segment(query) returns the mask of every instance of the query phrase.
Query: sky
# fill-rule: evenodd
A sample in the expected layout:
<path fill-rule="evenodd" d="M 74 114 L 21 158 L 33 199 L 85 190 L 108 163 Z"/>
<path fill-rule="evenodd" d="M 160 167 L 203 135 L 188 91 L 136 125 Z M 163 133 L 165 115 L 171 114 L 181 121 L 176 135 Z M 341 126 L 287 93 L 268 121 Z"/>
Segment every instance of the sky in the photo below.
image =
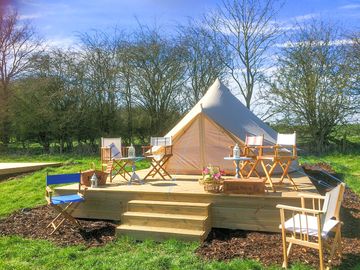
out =
<path fill-rule="evenodd" d="M 215 10 L 222 0 L 14 0 L 0 0 L 2 4 L 10 4 L 18 10 L 21 19 L 30 20 L 42 37 L 54 45 L 63 46 L 70 45 L 77 40 L 78 34 L 96 29 L 105 30 L 116 26 L 125 29 L 131 29 L 136 27 L 138 23 L 153 25 L 157 24 L 170 30 L 176 30 L 176 25 L 186 23 L 189 18 L 201 18 L 202 14 Z M 284 0 L 284 4 L 277 17 L 278 23 L 285 28 L 290 27 L 295 21 L 304 22 L 321 17 L 332 21 L 341 23 L 344 27 L 351 30 L 355 29 L 360 30 L 360 0 Z"/>

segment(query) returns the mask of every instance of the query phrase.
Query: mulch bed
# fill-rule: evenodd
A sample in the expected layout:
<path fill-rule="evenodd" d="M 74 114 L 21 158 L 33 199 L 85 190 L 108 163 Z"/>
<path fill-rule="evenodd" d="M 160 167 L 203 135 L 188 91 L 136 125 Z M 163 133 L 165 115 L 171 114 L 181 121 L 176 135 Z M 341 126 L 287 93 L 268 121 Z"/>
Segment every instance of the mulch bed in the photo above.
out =
<path fill-rule="evenodd" d="M 60 246 L 77 245 L 82 244 L 88 247 L 101 246 L 107 244 L 115 239 L 115 230 L 116 224 L 108 221 L 79 220 L 84 229 L 81 231 L 71 223 L 65 222 L 63 226 L 56 232 L 50 236 L 51 228 L 45 228 L 56 214 L 49 206 L 43 206 L 32 209 L 25 209 L 15 212 L 7 218 L 0 221 L 0 235 L 19 235 L 28 238 L 49 240 Z M 281 234 L 277 233 L 270 233 L 254 232 L 238 230 L 220 229 L 214 228 L 209 234 L 208 239 L 197 249 L 196 253 L 201 257 L 208 260 L 213 260 L 225 261 L 235 258 L 252 259 L 257 260 L 266 265 L 282 265 L 282 245 Z M 360 198 L 355 193 L 346 188 L 344 196 L 343 207 L 341 213 L 341 220 L 344 221 L 343 231 L 343 257 L 340 265 L 340 260 L 336 259 L 333 264 L 338 265 L 340 269 L 352 269 L 360 260 Z M 318 253 L 315 249 L 309 249 L 295 245 L 292 250 L 292 254 L 289 259 L 290 264 L 297 261 L 311 265 L 317 268 L 319 264 Z M 321 164 L 317 167 L 312 165 L 312 170 L 326 169 L 327 172 L 332 172 L 327 164 Z M 311 168 L 306 168 L 308 172 Z"/>
<path fill-rule="evenodd" d="M 223 229 L 218 229 L 214 228 L 210 233 L 207 240 L 196 250 L 197 254 L 206 259 L 213 259 L 221 261 L 236 258 L 257 260 L 261 262 L 265 265 L 274 265 L 272 264 L 282 265 L 283 256 L 282 251 L 282 238 L 280 233 L 268 233 Z M 342 230 L 343 257 L 341 261 L 338 257 L 333 261 L 333 265 L 339 266 L 339 269 L 351 269 L 360 262 L 360 199 L 358 195 L 347 188 L 344 194 L 344 199 L 342 204 L 341 219 L 344 223 Z M 308 264 L 318 269 L 319 263 L 318 252 L 314 249 L 305 248 L 294 244 L 288 263 L 300 262 Z M 314 165 L 308 165 L 304 166 L 304 170 L 308 173 L 316 175 L 323 170 L 333 175 L 334 171 L 328 163 L 319 163 Z M 325 260 L 327 260 L 328 253 L 325 253 Z"/>
<path fill-rule="evenodd" d="M 38 239 L 44 239 L 49 240 L 60 246 L 77 245 L 82 244 L 88 247 L 101 246 L 114 240 L 115 236 L 115 230 L 116 226 L 114 223 L 106 221 L 80 220 L 81 225 L 84 226 L 82 230 L 67 221 L 64 222 L 57 232 L 51 235 L 52 228 L 46 228 L 47 226 L 56 215 L 56 213 L 50 206 L 42 206 L 31 209 L 23 209 L 12 214 L 7 218 L 0 221 L 0 235 L 19 235 L 27 238 Z"/>

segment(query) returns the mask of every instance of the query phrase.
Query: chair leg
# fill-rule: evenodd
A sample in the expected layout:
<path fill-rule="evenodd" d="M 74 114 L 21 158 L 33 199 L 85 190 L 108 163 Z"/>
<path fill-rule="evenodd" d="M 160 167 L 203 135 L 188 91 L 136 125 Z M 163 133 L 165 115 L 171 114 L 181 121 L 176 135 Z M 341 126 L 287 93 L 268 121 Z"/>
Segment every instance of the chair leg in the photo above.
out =
<path fill-rule="evenodd" d="M 323 245 L 321 237 L 319 237 L 319 256 L 320 266 L 320 270 L 324 270 L 324 266 L 323 253 Z"/>
<path fill-rule="evenodd" d="M 265 165 L 263 160 L 260 161 L 264 171 L 266 175 L 267 180 L 268 180 L 273 191 L 274 192 L 276 192 L 276 190 L 272 182 L 272 180 L 268 171 L 267 170 L 266 165 Z"/>
<path fill-rule="evenodd" d="M 341 247 L 342 249 L 341 242 L 341 224 L 339 224 L 336 228 L 335 235 L 332 246 L 331 247 L 330 257 L 328 262 L 330 267 L 332 260 L 335 254 L 335 251 L 338 250 L 340 257 L 342 252 Z"/>
<path fill-rule="evenodd" d="M 286 233 L 284 232 L 282 233 L 282 237 L 283 253 L 283 263 L 282 267 L 285 268 L 289 267 L 288 266 L 288 257 L 286 243 Z"/>
<path fill-rule="evenodd" d="M 82 228 L 81 224 L 73 217 L 72 218 L 71 214 L 75 209 L 77 205 L 78 207 L 78 203 L 74 204 L 73 203 L 69 203 L 65 208 L 63 208 L 57 205 L 50 205 L 60 213 L 47 225 L 47 228 L 51 226 L 54 228 L 52 232 L 49 234 L 51 235 L 56 231 L 57 231 L 66 219 L 73 223 L 75 225 L 81 228 Z M 56 223 L 62 216 L 62 220 L 56 224 Z M 67 210 L 72 206 L 74 207 L 68 211 L 70 212 L 67 212 Z"/>

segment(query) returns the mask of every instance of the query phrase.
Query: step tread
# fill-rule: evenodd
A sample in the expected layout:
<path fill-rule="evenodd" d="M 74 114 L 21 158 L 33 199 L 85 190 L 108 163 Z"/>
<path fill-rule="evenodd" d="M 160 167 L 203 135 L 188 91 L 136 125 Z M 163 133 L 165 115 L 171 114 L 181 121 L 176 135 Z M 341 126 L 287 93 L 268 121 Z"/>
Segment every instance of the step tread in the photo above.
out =
<path fill-rule="evenodd" d="M 184 235 L 203 236 L 206 232 L 202 230 L 197 230 L 181 229 L 177 228 L 159 227 L 144 226 L 136 225 L 130 225 L 122 224 L 117 227 L 117 230 L 132 231 L 139 231 L 163 233 L 175 234 Z"/>
<path fill-rule="evenodd" d="M 206 207 L 210 206 L 210 203 L 200 203 L 182 202 L 177 202 L 161 201 L 143 200 L 132 200 L 127 203 L 129 204 L 134 204 L 159 205 L 179 206 L 187 206 L 202 207 Z"/>
<path fill-rule="evenodd" d="M 209 217 L 205 215 L 197 215 L 177 214 L 158 213 L 140 212 L 136 212 L 128 211 L 124 213 L 123 212 L 123 216 L 130 217 L 136 216 L 137 217 L 147 217 L 158 218 L 177 219 L 196 220 L 200 221 L 204 221 Z"/>

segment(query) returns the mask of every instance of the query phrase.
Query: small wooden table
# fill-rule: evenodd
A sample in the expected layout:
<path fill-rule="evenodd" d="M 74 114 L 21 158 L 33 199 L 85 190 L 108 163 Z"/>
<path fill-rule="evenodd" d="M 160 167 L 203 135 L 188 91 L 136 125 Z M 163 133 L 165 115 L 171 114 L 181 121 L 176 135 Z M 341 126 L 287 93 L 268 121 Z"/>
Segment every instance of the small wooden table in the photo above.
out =
<path fill-rule="evenodd" d="M 224 160 L 230 160 L 235 162 L 236 166 L 236 172 L 235 177 L 238 178 L 244 179 L 244 177 L 242 173 L 241 172 L 239 165 L 240 161 L 247 161 L 252 160 L 252 158 L 246 157 L 224 157 Z"/>
<path fill-rule="evenodd" d="M 128 184 L 131 185 L 132 181 L 137 181 L 142 184 L 144 184 L 143 180 L 137 175 L 135 171 L 136 171 L 136 162 L 144 159 L 145 157 L 140 156 L 138 157 L 124 157 L 119 160 L 121 160 L 125 162 L 124 169 L 127 164 L 131 165 L 132 169 L 132 173 L 130 179 L 128 180 Z"/>

